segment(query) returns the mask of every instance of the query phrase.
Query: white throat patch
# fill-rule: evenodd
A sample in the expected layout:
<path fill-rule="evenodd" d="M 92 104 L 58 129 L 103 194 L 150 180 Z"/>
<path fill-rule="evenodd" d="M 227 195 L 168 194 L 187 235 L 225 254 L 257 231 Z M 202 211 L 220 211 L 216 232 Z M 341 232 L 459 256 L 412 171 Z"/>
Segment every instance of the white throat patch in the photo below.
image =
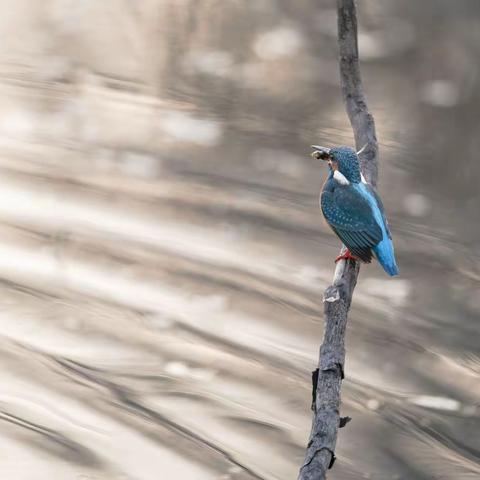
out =
<path fill-rule="evenodd" d="M 336 181 L 342 185 L 349 185 L 350 183 L 346 178 L 340 171 L 336 170 L 335 169 L 333 176 L 333 177 Z"/>

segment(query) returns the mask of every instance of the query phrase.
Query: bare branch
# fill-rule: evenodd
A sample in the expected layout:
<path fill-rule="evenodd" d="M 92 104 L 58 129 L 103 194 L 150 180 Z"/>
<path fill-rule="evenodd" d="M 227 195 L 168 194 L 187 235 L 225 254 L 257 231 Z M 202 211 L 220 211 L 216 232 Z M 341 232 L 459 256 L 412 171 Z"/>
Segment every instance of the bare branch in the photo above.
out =
<path fill-rule="evenodd" d="M 337 0 L 338 30 L 340 77 L 343 97 L 349 118 L 354 134 L 357 150 L 367 145 L 360 156 L 362 172 L 369 183 L 376 187 L 378 172 L 378 166 L 377 162 L 378 148 L 374 120 L 368 109 L 362 85 L 360 73 L 357 34 L 357 25 L 356 10 L 354 0 Z"/>
<path fill-rule="evenodd" d="M 326 472 L 333 465 L 338 429 L 349 421 L 339 417 L 341 384 L 344 374 L 345 352 L 345 336 L 348 314 L 359 271 L 359 264 L 350 260 L 341 260 L 337 264 L 332 285 L 325 290 L 323 299 L 325 324 L 324 337 L 319 356 L 318 375 L 314 375 L 312 380 L 315 400 L 313 406 L 314 415 L 311 432 L 304 463 L 300 470 L 299 480 L 321 480 L 326 478 Z M 354 134 L 357 149 L 361 149 L 360 158 L 362 172 L 369 183 L 376 185 L 378 171 L 377 162 L 378 148 L 373 117 L 368 110 L 360 76 L 358 52 L 356 8 L 353 0 L 337 0 L 340 75 L 343 98 Z"/>

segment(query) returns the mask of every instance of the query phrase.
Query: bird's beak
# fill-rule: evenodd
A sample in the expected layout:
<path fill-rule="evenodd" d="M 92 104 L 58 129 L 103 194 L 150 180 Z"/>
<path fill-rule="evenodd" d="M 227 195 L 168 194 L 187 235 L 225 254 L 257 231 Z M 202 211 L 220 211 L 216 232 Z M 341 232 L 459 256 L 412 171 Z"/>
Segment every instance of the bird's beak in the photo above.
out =
<path fill-rule="evenodd" d="M 314 150 L 311 156 L 316 159 L 320 159 L 326 161 L 331 160 L 330 152 L 330 148 L 314 145 L 311 146 Z"/>

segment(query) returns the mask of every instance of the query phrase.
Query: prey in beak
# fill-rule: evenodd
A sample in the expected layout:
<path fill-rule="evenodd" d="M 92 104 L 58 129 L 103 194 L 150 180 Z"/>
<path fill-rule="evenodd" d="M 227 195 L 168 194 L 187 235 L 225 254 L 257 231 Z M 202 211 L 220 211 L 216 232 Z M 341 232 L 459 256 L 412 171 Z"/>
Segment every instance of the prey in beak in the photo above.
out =
<path fill-rule="evenodd" d="M 313 158 L 322 160 L 327 161 L 331 160 L 330 149 L 330 148 L 314 145 L 310 146 L 314 149 L 313 153 L 311 155 Z"/>
<path fill-rule="evenodd" d="M 327 161 L 329 166 L 332 170 L 337 170 L 338 166 L 337 162 L 335 161 L 330 153 L 331 149 L 329 148 L 316 145 L 311 146 L 314 150 L 311 155 L 313 158 L 318 159 L 325 161 Z"/>

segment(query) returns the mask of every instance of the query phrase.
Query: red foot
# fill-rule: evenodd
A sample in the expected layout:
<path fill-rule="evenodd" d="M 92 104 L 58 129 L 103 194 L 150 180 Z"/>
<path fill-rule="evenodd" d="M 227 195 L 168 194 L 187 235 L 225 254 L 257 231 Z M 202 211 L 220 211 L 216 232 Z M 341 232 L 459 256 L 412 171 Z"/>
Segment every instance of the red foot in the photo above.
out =
<path fill-rule="evenodd" d="M 358 257 L 355 256 L 351 254 L 351 252 L 347 249 L 344 253 L 340 255 L 335 259 L 335 263 L 343 259 L 348 260 L 358 261 L 359 260 Z"/>

